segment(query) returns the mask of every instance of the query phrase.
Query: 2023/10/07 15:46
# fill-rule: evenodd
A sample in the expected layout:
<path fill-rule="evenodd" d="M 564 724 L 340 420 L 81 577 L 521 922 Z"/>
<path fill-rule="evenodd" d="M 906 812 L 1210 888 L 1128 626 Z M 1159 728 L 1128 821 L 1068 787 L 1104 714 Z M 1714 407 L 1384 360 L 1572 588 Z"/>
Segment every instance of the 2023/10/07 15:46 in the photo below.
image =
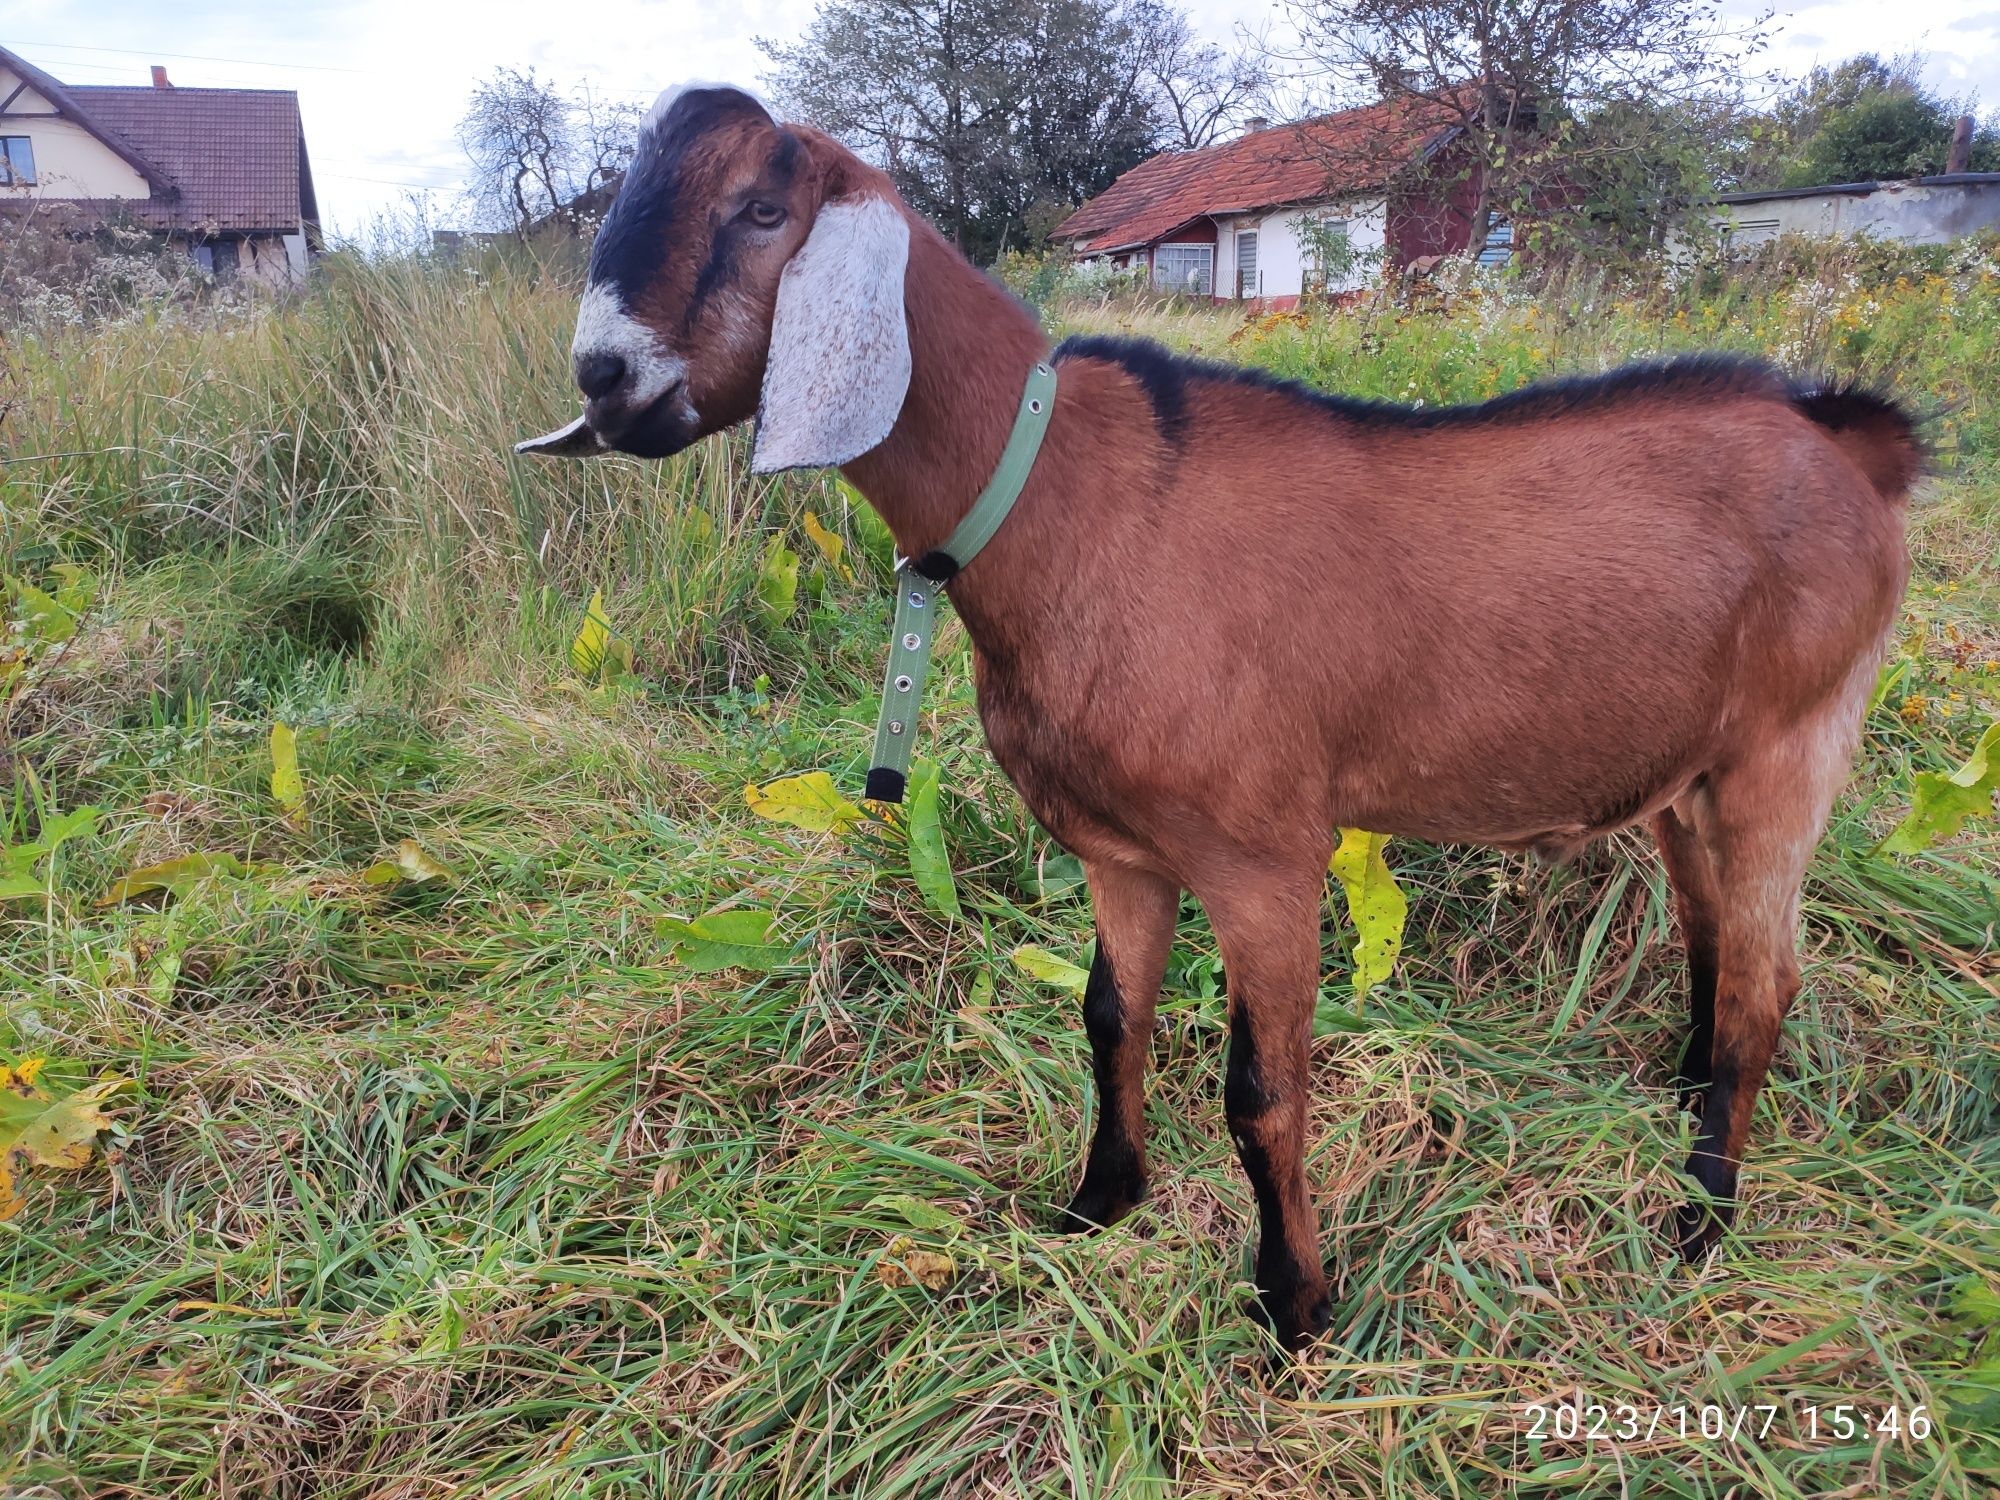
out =
<path fill-rule="evenodd" d="M 1667 1438 L 1715 1442 L 1759 1441 L 1769 1436 L 1788 1409 L 1777 1402 L 1734 1405 L 1713 1402 L 1646 1406 L 1579 1399 L 1555 1404 L 1533 1404 L 1523 1409 L 1524 1435 L 1531 1441 L 1635 1443 Z M 1925 1441 L 1934 1435 L 1935 1422 L 1926 1406 L 1846 1404 L 1804 1405 L 1796 1410 L 1789 1425 L 1791 1435 L 1812 1445 L 1877 1439 Z"/>

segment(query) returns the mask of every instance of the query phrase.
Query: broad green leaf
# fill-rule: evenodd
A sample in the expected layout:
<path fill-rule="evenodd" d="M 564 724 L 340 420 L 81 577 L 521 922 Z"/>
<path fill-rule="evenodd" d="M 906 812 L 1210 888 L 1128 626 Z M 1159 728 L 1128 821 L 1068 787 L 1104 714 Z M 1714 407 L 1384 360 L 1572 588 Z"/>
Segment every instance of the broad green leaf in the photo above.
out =
<path fill-rule="evenodd" d="M 1017 968 L 1038 981 L 1078 995 L 1084 992 L 1089 972 L 1037 945 L 1019 945 L 1012 951 L 1011 960 Z"/>
<path fill-rule="evenodd" d="M 768 941 L 775 919 L 774 913 L 761 910 L 738 909 L 704 915 L 688 921 L 662 917 L 656 925 L 660 933 L 671 941 L 673 955 L 686 967 L 699 973 L 735 968 L 764 971 L 782 966 L 792 958 L 793 946 Z"/>
<path fill-rule="evenodd" d="M 796 553 L 784 545 L 782 539 L 774 536 L 766 548 L 759 571 L 756 588 L 759 615 L 772 627 L 781 626 L 795 610 L 798 585 L 799 558 Z"/>
<path fill-rule="evenodd" d="M 47 644 L 58 644 L 72 638 L 76 628 L 76 614 L 45 592 L 19 579 L 9 579 L 16 601 L 16 611 L 23 623 L 28 636 Z"/>
<path fill-rule="evenodd" d="M 97 576 L 87 567 L 77 563 L 59 562 L 52 565 L 50 570 L 59 581 L 54 593 L 55 602 L 73 615 L 80 615 L 89 609 L 97 598 Z"/>
<path fill-rule="evenodd" d="M 804 514 L 803 527 L 808 538 L 825 558 L 830 568 L 849 584 L 855 581 L 854 571 L 843 559 L 845 544 L 844 539 L 824 527 L 814 512 L 808 509 Z"/>
<path fill-rule="evenodd" d="M 273 766 L 270 783 L 272 796 L 289 820 L 297 824 L 303 811 L 305 792 L 298 764 L 295 731 L 280 721 L 273 723 L 270 735 L 270 747 Z"/>
<path fill-rule="evenodd" d="M 1041 901 L 1048 902 L 1060 899 L 1075 892 L 1086 885 L 1087 879 L 1080 859 L 1074 855 L 1057 851 L 1044 859 L 1034 873 L 1033 882 Z"/>
<path fill-rule="evenodd" d="M 843 831 L 863 818 L 861 810 L 837 791 L 828 772 L 814 772 L 799 776 L 775 780 L 761 787 L 746 783 L 745 794 L 747 805 L 760 817 L 814 831 Z"/>
<path fill-rule="evenodd" d="M 883 1194 L 872 1197 L 866 1207 L 892 1213 L 914 1229 L 956 1237 L 965 1228 L 960 1218 L 949 1211 L 908 1194 Z"/>
<path fill-rule="evenodd" d="M 99 808 L 88 806 L 44 820 L 38 839 L 33 843 L 12 848 L 0 847 L 0 900 L 21 899 L 45 899 L 49 894 L 48 882 L 32 873 L 33 866 L 53 853 L 67 840 L 94 832 Z"/>
<path fill-rule="evenodd" d="M 941 827 L 939 811 L 940 767 L 932 760 L 920 760 L 913 766 L 908 798 L 908 851 L 913 878 L 930 906 L 951 919 L 963 916 Z"/>
<path fill-rule="evenodd" d="M 1353 947 L 1353 988 L 1358 998 L 1390 976 L 1401 949 L 1408 904 L 1382 857 L 1390 836 L 1356 829 L 1342 829 L 1340 840 L 1329 867 L 1341 883 L 1357 934 Z"/>
<path fill-rule="evenodd" d="M 1884 666 L 1867 703 L 1867 710 L 1870 714 L 1883 703 L 1896 686 L 1908 673 L 1912 664 L 1906 657 L 1891 662 Z"/>
<path fill-rule="evenodd" d="M 44 900 L 51 894 L 48 887 L 40 877 L 25 871 L 8 873 L 0 872 L 0 901 L 25 899 Z"/>
<path fill-rule="evenodd" d="M 73 809 L 68 813 L 47 819 L 43 822 L 36 845 L 42 855 L 52 853 L 62 844 L 73 837 L 86 836 L 94 832 L 100 809 L 94 805 Z"/>
<path fill-rule="evenodd" d="M 1968 819 L 1993 813 L 1995 793 L 2000 791 L 2000 719 L 1988 726 L 1967 761 L 1951 773 L 1919 772 L 1913 778 L 1912 810 L 1881 844 L 1880 853 L 1917 853 L 1957 833 Z"/>
<path fill-rule="evenodd" d="M 214 876 L 241 876 L 248 873 L 248 867 L 234 855 L 226 853 L 197 853 L 133 870 L 113 884 L 96 904 L 101 907 L 119 904 L 136 896 L 157 891 L 166 891 L 177 896 L 204 880 Z"/>
<path fill-rule="evenodd" d="M 857 540 L 858 549 L 886 576 L 894 571 L 897 549 L 893 535 L 887 525 L 864 497 L 843 479 L 837 483 L 838 491 L 848 507 L 853 531 Z"/>
<path fill-rule="evenodd" d="M 601 589 L 594 591 L 578 634 L 571 646 L 570 657 L 573 669 L 582 677 L 608 682 L 616 676 L 631 674 L 633 662 L 632 648 L 609 624 Z"/>

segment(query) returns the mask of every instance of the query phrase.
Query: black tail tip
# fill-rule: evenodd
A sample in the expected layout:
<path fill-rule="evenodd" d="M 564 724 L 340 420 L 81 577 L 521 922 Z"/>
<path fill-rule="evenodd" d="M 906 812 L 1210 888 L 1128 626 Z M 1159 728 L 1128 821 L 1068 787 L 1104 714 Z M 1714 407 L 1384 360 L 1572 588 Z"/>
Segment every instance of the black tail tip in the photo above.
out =
<path fill-rule="evenodd" d="M 1797 409 L 1838 443 L 1885 498 L 1901 500 L 1924 469 L 1927 454 L 1915 420 L 1901 404 L 1868 388 L 1850 384 L 1833 384 L 1799 390 L 1792 399 Z"/>
<path fill-rule="evenodd" d="M 892 768 L 877 766 L 870 769 L 867 774 L 864 793 L 864 799 L 894 804 L 901 803 L 905 794 L 906 779 L 903 773 Z"/>

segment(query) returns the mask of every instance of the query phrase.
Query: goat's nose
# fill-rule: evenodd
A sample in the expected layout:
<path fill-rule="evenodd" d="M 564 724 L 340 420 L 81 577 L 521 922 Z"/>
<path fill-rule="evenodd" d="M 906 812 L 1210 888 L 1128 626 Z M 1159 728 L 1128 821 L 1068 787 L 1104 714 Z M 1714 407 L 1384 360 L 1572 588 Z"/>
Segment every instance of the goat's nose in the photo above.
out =
<path fill-rule="evenodd" d="M 578 387 L 587 399 L 599 400 L 611 394 L 625 381 L 628 366 L 622 356 L 614 352 L 594 351 L 579 358 L 576 363 L 575 373 Z"/>

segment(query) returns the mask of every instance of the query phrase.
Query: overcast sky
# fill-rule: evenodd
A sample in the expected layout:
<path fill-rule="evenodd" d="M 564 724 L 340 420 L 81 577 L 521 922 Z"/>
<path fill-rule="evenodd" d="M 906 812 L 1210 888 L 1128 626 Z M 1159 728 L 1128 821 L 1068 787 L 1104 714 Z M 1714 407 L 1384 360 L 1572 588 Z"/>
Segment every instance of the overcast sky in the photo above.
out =
<path fill-rule="evenodd" d="M 563 82 L 589 81 L 602 92 L 646 103 L 665 85 L 691 77 L 754 83 L 763 65 L 754 37 L 795 38 L 807 24 L 817 0 L 483 0 L 109 0 L 0 0 L 0 41 L 65 82 L 146 83 L 149 63 L 164 64 L 177 85 L 288 87 L 299 92 L 322 213 L 335 233 L 352 234 L 416 194 L 429 194 L 437 223 L 452 223 L 464 165 L 453 127 L 474 81 L 496 66 L 530 67 Z M 1988 108 L 2000 103 L 2000 0 L 1793 0 L 1781 4 L 1772 64 L 1791 72 L 1866 51 L 1927 51 L 1931 81 L 1955 94 L 1977 91 Z M 1240 26 L 1266 29 L 1275 24 L 1277 0 L 1185 0 L 1199 27 L 1220 41 Z M 1748 0 L 1728 0 L 1731 10 L 1759 10 Z"/>

